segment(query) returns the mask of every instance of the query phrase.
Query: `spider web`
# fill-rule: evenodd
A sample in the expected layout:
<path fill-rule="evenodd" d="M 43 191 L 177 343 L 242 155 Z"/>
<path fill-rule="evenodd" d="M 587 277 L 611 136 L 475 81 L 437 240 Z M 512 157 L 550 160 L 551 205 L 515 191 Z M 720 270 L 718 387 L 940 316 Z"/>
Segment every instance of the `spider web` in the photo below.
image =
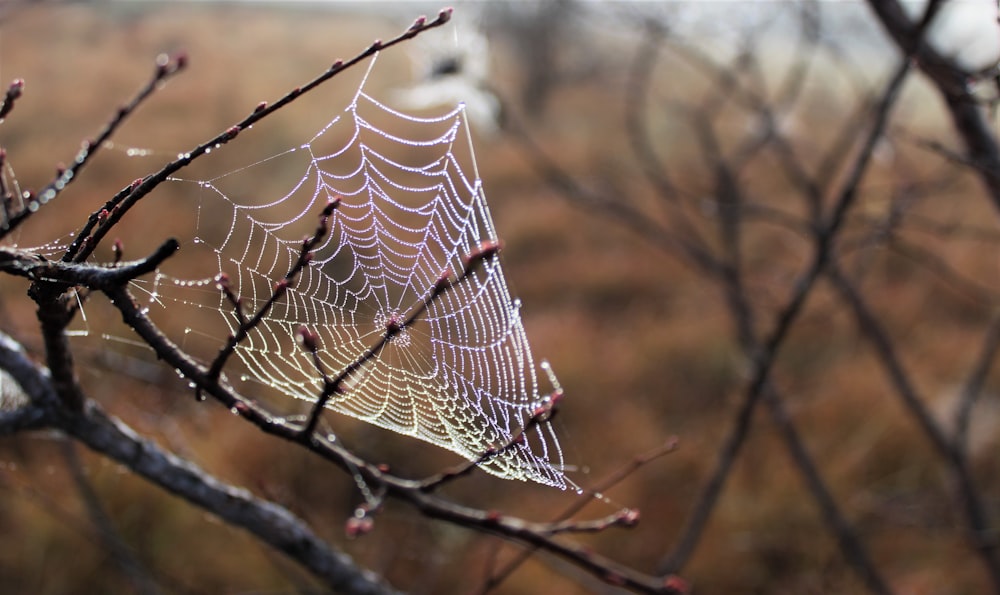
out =
<path fill-rule="evenodd" d="M 364 92 L 366 76 L 352 102 L 305 144 L 215 178 L 171 181 L 195 185 L 200 199 L 194 244 L 206 252 L 198 274 L 172 275 L 161 269 L 151 282 L 136 282 L 149 293 L 151 310 L 160 308 L 169 315 L 179 303 L 199 310 L 184 334 L 197 335 L 220 318 L 231 333 L 240 326 L 233 308 L 216 286 L 219 275 L 224 273 L 249 314 L 259 309 L 299 256 L 304 238 L 315 231 L 318 215 L 329 200 L 341 200 L 329 220 L 329 232 L 291 288 L 236 351 L 246 380 L 256 381 L 297 399 L 315 402 L 324 385 L 311 356 L 295 340 L 297 330 L 304 326 L 320 337 L 319 356 L 325 368 L 335 376 L 381 339 L 390 320 L 402 320 L 427 296 L 444 269 L 461 274 L 464 255 L 497 236 L 475 164 L 464 104 L 436 117 L 417 117 L 394 110 Z M 546 364 L 536 365 L 519 313 L 520 301 L 512 298 L 499 259 L 485 260 L 471 275 L 433 301 L 422 316 L 391 339 L 375 357 L 346 379 L 344 392 L 334 395 L 327 407 L 343 414 L 441 447 L 474 461 L 489 449 L 510 444 L 549 397 L 539 389 L 539 370 L 549 372 Z M 485 471 L 504 478 L 524 480 L 565 488 L 562 453 L 552 426 L 546 421 L 531 425 L 522 438 L 480 464 Z M 301 172 L 289 187 L 279 188 L 264 171 Z"/>

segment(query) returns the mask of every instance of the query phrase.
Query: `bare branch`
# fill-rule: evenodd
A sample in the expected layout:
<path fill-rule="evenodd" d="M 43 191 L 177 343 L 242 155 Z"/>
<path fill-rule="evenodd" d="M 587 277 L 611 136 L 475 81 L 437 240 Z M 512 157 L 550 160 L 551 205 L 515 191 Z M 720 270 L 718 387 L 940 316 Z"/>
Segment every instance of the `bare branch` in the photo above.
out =
<path fill-rule="evenodd" d="M 367 49 L 347 61 L 338 60 L 322 74 L 303 86 L 294 89 L 272 104 L 261 103 L 240 122 L 168 163 L 156 173 L 138 180 L 118 193 L 101 210 L 94 212 L 63 257 L 63 261 L 84 262 L 106 235 L 134 205 L 170 176 L 208 152 L 234 139 L 239 133 L 346 70 L 384 50 L 413 38 L 426 31 L 446 24 L 451 19 L 451 9 L 440 11 L 436 19 L 428 21 L 425 17 L 418 18 L 408 30 L 386 42 L 376 41 Z M 104 221 L 99 221 L 100 212 L 109 213 Z"/>
<path fill-rule="evenodd" d="M 113 134 L 135 109 L 159 88 L 165 80 L 180 71 L 186 66 L 187 58 L 182 54 L 172 58 L 162 55 L 158 58 L 156 68 L 152 77 L 130 102 L 119 108 L 114 116 L 94 139 L 85 141 L 69 168 L 60 168 L 55 179 L 36 193 L 20 211 L 6 219 L 0 229 L 0 239 L 15 229 L 42 206 L 55 198 L 76 178 L 98 150 Z"/>

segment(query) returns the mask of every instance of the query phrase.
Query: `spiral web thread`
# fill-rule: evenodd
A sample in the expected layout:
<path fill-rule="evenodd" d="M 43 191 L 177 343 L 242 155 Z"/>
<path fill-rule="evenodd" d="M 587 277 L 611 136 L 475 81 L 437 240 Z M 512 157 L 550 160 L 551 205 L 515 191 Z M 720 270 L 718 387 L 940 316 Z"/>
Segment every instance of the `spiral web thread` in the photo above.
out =
<path fill-rule="evenodd" d="M 393 110 L 365 93 L 363 81 L 352 103 L 305 144 L 271 158 L 293 161 L 305 170 L 289 192 L 268 201 L 225 191 L 226 179 L 236 173 L 253 175 L 254 165 L 210 180 L 173 180 L 197 184 L 204 198 L 195 242 L 215 256 L 214 274 L 199 279 L 177 278 L 159 271 L 149 291 L 151 309 L 173 299 L 214 311 L 234 333 L 238 325 L 232 306 L 215 287 L 218 274 L 226 273 L 233 292 L 243 298 L 246 312 L 255 312 L 299 256 L 303 236 L 311 234 L 322 206 L 339 195 L 341 202 L 329 220 L 329 232 L 293 286 L 236 351 L 249 377 L 289 396 L 315 402 L 323 384 L 309 353 L 295 343 L 295 332 L 303 326 L 319 334 L 319 359 L 334 376 L 381 339 L 390 320 L 402 320 L 423 300 L 445 269 L 461 274 L 464 255 L 497 236 L 476 167 L 463 105 L 433 118 L 416 117 Z M 344 392 L 333 396 L 327 407 L 383 428 L 421 439 L 474 461 L 490 448 L 509 444 L 549 397 L 540 390 L 538 370 L 519 313 L 520 301 L 511 297 L 499 259 L 484 260 L 474 273 L 437 298 L 417 321 L 392 338 L 379 354 L 346 380 Z M 523 438 L 480 464 L 485 471 L 503 478 L 525 480 L 565 488 L 562 453 L 552 426 L 545 421 L 530 425 Z M 474 174 L 470 178 L 455 149 L 466 151 Z M 211 233 L 208 223 L 228 220 L 221 233 Z"/>

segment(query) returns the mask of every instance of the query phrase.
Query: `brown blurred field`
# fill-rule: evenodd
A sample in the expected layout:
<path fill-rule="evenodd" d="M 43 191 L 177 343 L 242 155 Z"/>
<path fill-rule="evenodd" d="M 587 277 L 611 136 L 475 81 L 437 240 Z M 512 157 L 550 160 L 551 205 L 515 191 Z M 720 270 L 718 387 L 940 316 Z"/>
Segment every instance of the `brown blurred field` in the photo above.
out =
<path fill-rule="evenodd" d="M 650 571 L 673 543 L 712 464 L 741 394 L 745 371 L 720 292 L 692 271 L 600 213 L 574 208 L 540 180 L 510 137 L 477 137 L 478 164 L 505 248 L 505 263 L 537 357 L 549 358 L 569 396 L 557 424 L 577 482 L 591 484 L 676 434 L 680 450 L 643 468 L 585 511 L 594 517 L 628 505 L 643 512 L 639 527 L 580 538 L 611 557 Z M 113 192 L 167 159 L 228 127 L 264 100 L 272 100 L 371 43 L 403 29 L 412 17 L 359 16 L 340 10 L 222 5 L 98 5 L 24 7 L 0 22 L 0 81 L 25 78 L 26 91 L 0 135 L 21 186 L 39 188 L 147 77 L 158 52 L 185 49 L 192 66 L 158 93 L 115 137 L 116 146 L 155 149 L 152 157 L 128 158 L 122 148 L 103 151 L 75 185 L 28 225 L 17 242 L 26 246 L 64 238 Z M 963 540 L 946 469 L 905 414 L 847 315 L 825 286 L 815 293 L 784 349 L 774 376 L 790 397 L 788 407 L 843 510 L 899 593 L 985 593 L 986 577 Z M 401 589 L 418 593 L 473 593 L 498 542 L 424 518 L 391 501 L 370 536 L 346 541 L 342 525 L 359 498 L 352 479 L 291 447 L 261 435 L 214 403 L 198 403 L 173 373 L 127 343 L 129 332 L 107 305 L 95 300 L 87 306 L 86 336 L 74 339 L 88 393 L 116 415 L 223 479 L 275 500 L 312 523 L 316 530 Z M 863 587 L 845 563 L 765 416 L 759 413 L 753 432 L 685 576 L 703 593 L 856 593 Z M 872 250 L 864 290 L 904 349 L 904 360 L 935 412 L 945 414 L 972 361 L 1000 288 L 995 240 L 944 238 L 913 233 L 909 238 L 959 270 L 989 299 L 893 252 Z M 131 587 L 89 524 L 54 436 L 33 434 L 0 441 L 0 593 L 120 593 Z M 90 479 L 128 546 L 169 593 L 286 593 L 319 589 L 302 570 L 250 538 L 90 453 L 82 453 Z M 556 87 L 533 131 L 558 162 L 585 181 L 601 175 L 624 197 L 655 209 L 655 199 L 626 148 L 621 101 L 624 67 L 601 78 L 584 78 Z M 199 164 L 198 173 L 226 172 L 301 142 L 344 106 L 357 87 L 361 71 L 351 72 Z M 781 304 L 809 244 L 794 234 L 764 226 L 744 237 L 755 305 Z M 537 519 L 550 519 L 577 496 L 482 475 L 448 488 L 457 500 Z M 857 215 L 878 216 L 900 189 L 937 181 L 950 164 L 916 147 L 901 145 L 867 177 Z M 850 107 L 850 90 L 820 66 L 794 119 L 804 159 L 813 161 Z M 337 418 L 333 428 L 354 448 L 407 474 L 428 473 L 456 460 L 437 449 Z M 913 202 L 912 211 L 943 224 L 978 224 L 996 231 L 997 217 L 970 174 L 956 169 L 930 198 Z M 128 257 L 143 255 L 190 222 L 188 196 L 169 188 L 129 217 L 122 236 Z M 994 517 L 1000 513 L 1000 410 L 994 373 L 974 419 L 975 476 Z M 550 557 L 537 556 L 503 585 L 501 593 L 604 592 L 608 587 Z M 680 183 L 709 192 L 709 175 L 684 123 L 663 115 L 649 119 Z M 6 277 L 0 289 L 1 328 L 38 353 L 40 343 L 25 285 Z M 913 83 L 893 125 L 952 141 L 939 107 L 919 83 Z M 381 57 L 367 91 L 386 96 L 412 78 L 406 46 Z M 679 68 L 656 77 L 664 101 L 692 101 L 704 92 L 704 79 Z M 745 182 L 761 200 L 780 204 L 790 184 L 764 162 L 749 167 Z M 512 55 L 497 45 L 495 88 L 513 98 L 523 78 Z M 747 126 L 735 110 L 718 127 L 738 132 Z M 608 41 L 607 63 L 626 62 L 617 45 Z"/>

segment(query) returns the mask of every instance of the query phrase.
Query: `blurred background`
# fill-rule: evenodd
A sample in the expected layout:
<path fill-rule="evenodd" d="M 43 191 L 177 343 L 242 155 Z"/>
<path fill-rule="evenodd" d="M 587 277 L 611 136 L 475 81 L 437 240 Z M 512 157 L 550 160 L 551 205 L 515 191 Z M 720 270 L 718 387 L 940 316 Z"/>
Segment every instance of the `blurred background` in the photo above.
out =
<path fill-rule="evenodd" d="M 676 435 L 679 449 L 636 470 L 581 513 L 601 517 L 626 505 L 642 512 L 639 526 L 577 537 L 598 551 L 645 572 L 655 572 L 681 537 L 743 403 L 752 371 L 725 288 L 695 254 L 700 250 L 722 262 L 736 253 L 752 330 L 765 337 L 812 256 L 811 209 L 829 207 L 867 133 L 872 110 L 900 56 L 861 2 L 553 2 L 456 3 L 453 23 L 383 54 L 366 85 L 368 94 L 413 113 L 441 113 L 448 102 L 467 101 L 480 175 L 505 249 L 503 259 L 536 357 L 549 359 L 568 396 L 555 422 L 573 480 L 588 488 Z M 22 188 L 40 188 L 150 75 L 157 54 L 184 50 L 191 65 L 136 113 L 68 191 L 20 231 L 19 246 L 61 244 L 118 189 L 319 74 L 335 59 L 349 57 L 443 7 L 422 2 L 9 2 L 0 3 L 0 82 L 25 79 L 25 93 L 0 131 L 13 177 Z M 951 437 L 973 373 L 995 330 L 998 299 L 998 215 L 962 152 L 943 105 L 921 75 L 913 73 L 904 85 L 836 246 L 836 260 L 877 316 L 929 416 Z M 847 305 L 829 283 L 819 282 L 790 331 L 771 370 L 786 413 L 835 502 L 887 582 L 899 593 L 984 593 L 992 585 L 969 540 L 951 469 L 898 396 Z M 136 592 L 137 574 L 170 593 L 281 593 L 322 591 L 304 571 L 255 540 L 82 449 L 68 449 L 56 435 L 30 434 L 0 439 L 0 590 L 12 593 Z M 352 478 L 291 446 L 269 439 L 212 402 L 197 403 L 185 384 L 141 347 L 106 302 L 89 300 L 74 339 L 84 389 L 116 416 L 217 476 L 287 507 L 328 539 L 402 590 L 418 593 L 478 593 L 493 567 L 518 551 L 496 540 L 427 519 L 395 501 L 376 517 L 374 533 L 348 541 L 342 527 L 360 499 Z M 701 593 L 854 593 L 864 590 L 805 485 L 776 418 L 761 406 L 694 550 L 679 572 Z M 197 164 L 189 177 L 222 175 L 306 141 L 351 100 L 364 68 L 343 75 Z M 965 441 L 969 469 L 994 534 L 1000 507 L 1000 379 L 985 366 Z M 478 474 L 447 488 L 457 501 L 542 521 L 578 500 L 576 494 Z M 120 231 L 127 259 L 146 254 L 171 235 L 188 236 L 196 204 L 180 185 L 167 184 L 124 221 Z M 404 475 L 423 475 L 457 461 L 439 449 L 330 414 L 331 427 L 350 447 Z M 616 592 L 612 588 L 550 556 L 538 554 L 495 589 L 501 593 Z M 42 348 L 26 283 L 6 278 L 0 288 L 0 326 L 37 355 Z M 88 513 L 87 494 L 95 495 L 138 569 L 126 570 Z M 997 88 L 971 79 L 987 110 Z M 177 334 L 190 324 L 165 313 L 159 321 Z M 297 406 L 261 392 L 278 409 Z"/>

